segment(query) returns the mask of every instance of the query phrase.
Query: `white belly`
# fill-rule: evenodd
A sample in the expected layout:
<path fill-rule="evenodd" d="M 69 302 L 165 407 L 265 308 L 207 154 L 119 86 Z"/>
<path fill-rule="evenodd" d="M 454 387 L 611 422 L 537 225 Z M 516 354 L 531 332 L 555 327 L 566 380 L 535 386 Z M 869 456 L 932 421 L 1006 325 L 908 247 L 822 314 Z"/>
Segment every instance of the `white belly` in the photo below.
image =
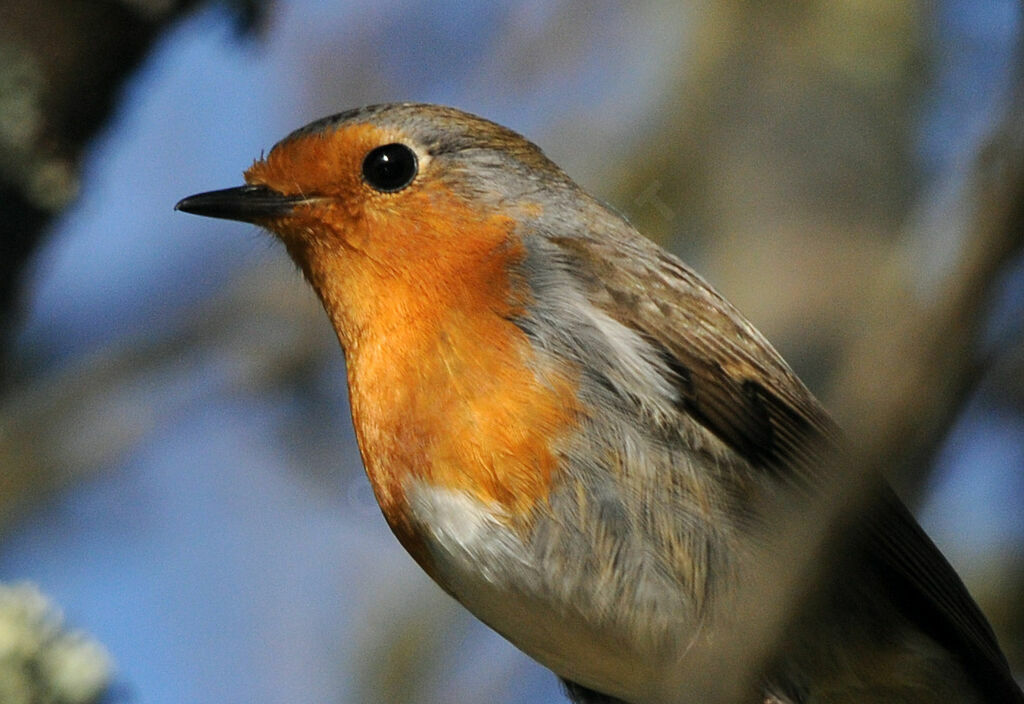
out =
<path fill-rule="evenodd" d="M 623 617 L 624 609 L 616 594 L 603 594 L 602 590 L 621 591 L 594 575 L 572 574 L 571 568 L 556 569 L 511 530 L 502 516 L 468 494 L 419 485 L 408 492 L 413 516 L 423 528 L 439 580 L 469 610 L 527 654 L 565 678 L 636 704 L 680 702 L 680 682 L 695 665 L 686 656 L 700 629 L 684 620 L 686 610 L 681 602 L 672 607 L 673 595 L 665 594 L 650 600 L 650 616 L 642 607 Z"/>

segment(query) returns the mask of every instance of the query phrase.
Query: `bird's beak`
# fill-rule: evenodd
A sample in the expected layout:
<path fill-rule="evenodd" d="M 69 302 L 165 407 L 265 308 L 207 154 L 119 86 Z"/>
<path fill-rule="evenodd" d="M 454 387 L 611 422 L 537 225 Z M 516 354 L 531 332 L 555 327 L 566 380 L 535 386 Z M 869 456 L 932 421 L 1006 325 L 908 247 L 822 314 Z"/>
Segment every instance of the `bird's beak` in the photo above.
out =
<path fill-rule="evenodd" d="M 288 216 L 297 205 L 309 200 L 303 196 L 285 195 L 264 186 L 245 185 L 243 186 L 195 194 L 180 200 L 175 206 L 175 210 L 209 217 L 227 219 L 259 224 L 271 219 Z"/>

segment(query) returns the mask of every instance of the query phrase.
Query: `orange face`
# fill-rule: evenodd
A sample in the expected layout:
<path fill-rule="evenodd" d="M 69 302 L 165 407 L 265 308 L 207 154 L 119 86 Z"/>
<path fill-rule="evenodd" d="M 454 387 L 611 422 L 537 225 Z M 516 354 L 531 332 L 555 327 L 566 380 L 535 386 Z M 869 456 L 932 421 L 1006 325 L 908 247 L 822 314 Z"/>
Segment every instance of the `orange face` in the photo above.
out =
<path fill-rule="evenodd" d="M 246 172 L 246 182 L 288 195 L 303 195 L 309 199 L 286 216 L 261 223 L 278 234 L 326 303 L 348 353 L 354 353 L 362 333 L 433 324 L 452 307 L 486 308 L 505 318 L 522 312 L 528 296 L 524 282 L 513 282 L 512 272 L 525 253 L 508 216 L 478 211 L 471 203 L 457 197 L 438 175 L 430 156 L 418 149 L 416 178 L 398 192 L 380 192 L 365 181 L 362 164 L 370 152 L 381 145 L 410 142 L 404 135 L 367 124 L 356 124 L 325 133 L 316 132 L 283 142 Z"/>
<path fill-rule="evenodd" d="M 476 208 L 472 199 L 455 193 L 439 162 L 405 135 L 366 123 L 289 138 L 246 172 L 247 183 L 306 199 L 284 216 L 261 222 L 280 237 L 320 296 L 346 352 L 353 417 L 364 461 L 385 515 L 414 556 L 412 528 L 406 524 L 404 487 L 410 478 L 466 492 L 512 516 L 525 516 L 547 495 L 558 465 L 557 442 L 577 423 L 576 372 L 539 359 L 514 319 L 526 315 L 532 297 L 520 269 L 526 251 L 510 217 Z M 410 184 L 394 192 L 382 192 L 367 182 L 363 163 L 375 148 L 394 143 L 408 144 L 416 153 L 416 174 Z"/>

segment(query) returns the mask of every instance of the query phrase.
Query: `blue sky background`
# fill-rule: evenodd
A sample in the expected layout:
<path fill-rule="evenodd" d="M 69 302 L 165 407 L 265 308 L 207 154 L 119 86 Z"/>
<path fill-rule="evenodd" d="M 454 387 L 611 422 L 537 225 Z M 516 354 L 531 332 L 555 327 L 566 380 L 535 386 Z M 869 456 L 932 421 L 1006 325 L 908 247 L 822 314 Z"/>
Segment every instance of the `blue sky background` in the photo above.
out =
<path fill-rule="evenodd" d="M 115 464 L 36 507 L 0 544 L 0 580 L 33 580 L 62 605 L 70 622 L 101 639 L 118 663 L 117 682 L 130 701 L 149 704 L 373 701 L 375 658 L 394 657 L 389 645 L 397 634 L 420 645 L 406 671 L 424 677 L 417 691 L 422 702 L 562 702 L 555 678 L 462 612 L 421 575 L 390 534 L 372 501 L 350 432 L 341 355 L 332 351 L 296 390 L 239 388 L 237 361 L 227 351 L 206 349 L 183 355 L 165 374 L 125 393 L 145 393 L 158 411 L 158 425 Z M 502 43 L 527 44 L 541 36 L 560 3 L 382 2 L 369 6 L 297 0 L 279 3 L 264 38 L 239 42 L 223 10 L 205 8 L 170 31 L 126 89 L 118 113 L 89 151 L 80 199 L 57 226 L 34 264 L 27 317 L 17 345 L 25 368 L 37 373 L 74 363 L 124 339 L 155 338 L 188 324 L 196 310 L 253 269 L 270 271 L 297 290 L 304 286 L 279 249 L 253 228 L 173 213 L 172 204 L 189 193 L 240 184 L 241 170 L 287 132 L 313 118 L 360 104 L 401 98 L 450 103 L 487 116 L 532 136 L 583 185 L 596 182 L 606 161 L 627 157 L 614 147 L 651 106 L 667 76 L 666 51 L 686 55 L 686 13 L 629 15 L 615 3 L 594 3 L 585 27 L 547 67 L 530 66 L 529 52 L 501 51 Z M 955 165 L 966 161 L 1000 105 L 1019 16 L 1016 3 L 944 0 L 933 29 L 940 52 L 920 125 L 919 154 L 936 200 L 957 186 Z M 961 420 L 942 453 L 922 519 L 957 565 L 995 546 L 1024 546 L 1024 419 L 977 402 Z M 312 445 L 296 448 L 283 436 L 312 413 L 337 432 L 316 436 Z M 925 245 L 937 270 L 957 243 Z M 1022 286 L 1010 284 L 1005 316 L 1020 314 Z M 586 140 L 562 140 L 578 115 L 585 115 Z M 325 318 L 313 335 L 328 350 L 334 344 Z"/>

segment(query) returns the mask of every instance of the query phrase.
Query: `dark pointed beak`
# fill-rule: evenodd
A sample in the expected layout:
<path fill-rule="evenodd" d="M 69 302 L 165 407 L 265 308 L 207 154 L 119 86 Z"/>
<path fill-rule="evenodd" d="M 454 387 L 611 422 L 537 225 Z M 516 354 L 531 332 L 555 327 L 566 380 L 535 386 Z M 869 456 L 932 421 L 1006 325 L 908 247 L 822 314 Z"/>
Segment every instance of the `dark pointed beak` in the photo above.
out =
<path fill-rule="evenodd" d="M 309 201 L 306 197 L 285 195 L 264 186 L 245 185 L 238 187 L 213 191 L 192 195 L 181 200 L 175 206 L 175 210 L 203 216 L 260 224 L 268 220 L 290 215 L 297 204 Z"/>

